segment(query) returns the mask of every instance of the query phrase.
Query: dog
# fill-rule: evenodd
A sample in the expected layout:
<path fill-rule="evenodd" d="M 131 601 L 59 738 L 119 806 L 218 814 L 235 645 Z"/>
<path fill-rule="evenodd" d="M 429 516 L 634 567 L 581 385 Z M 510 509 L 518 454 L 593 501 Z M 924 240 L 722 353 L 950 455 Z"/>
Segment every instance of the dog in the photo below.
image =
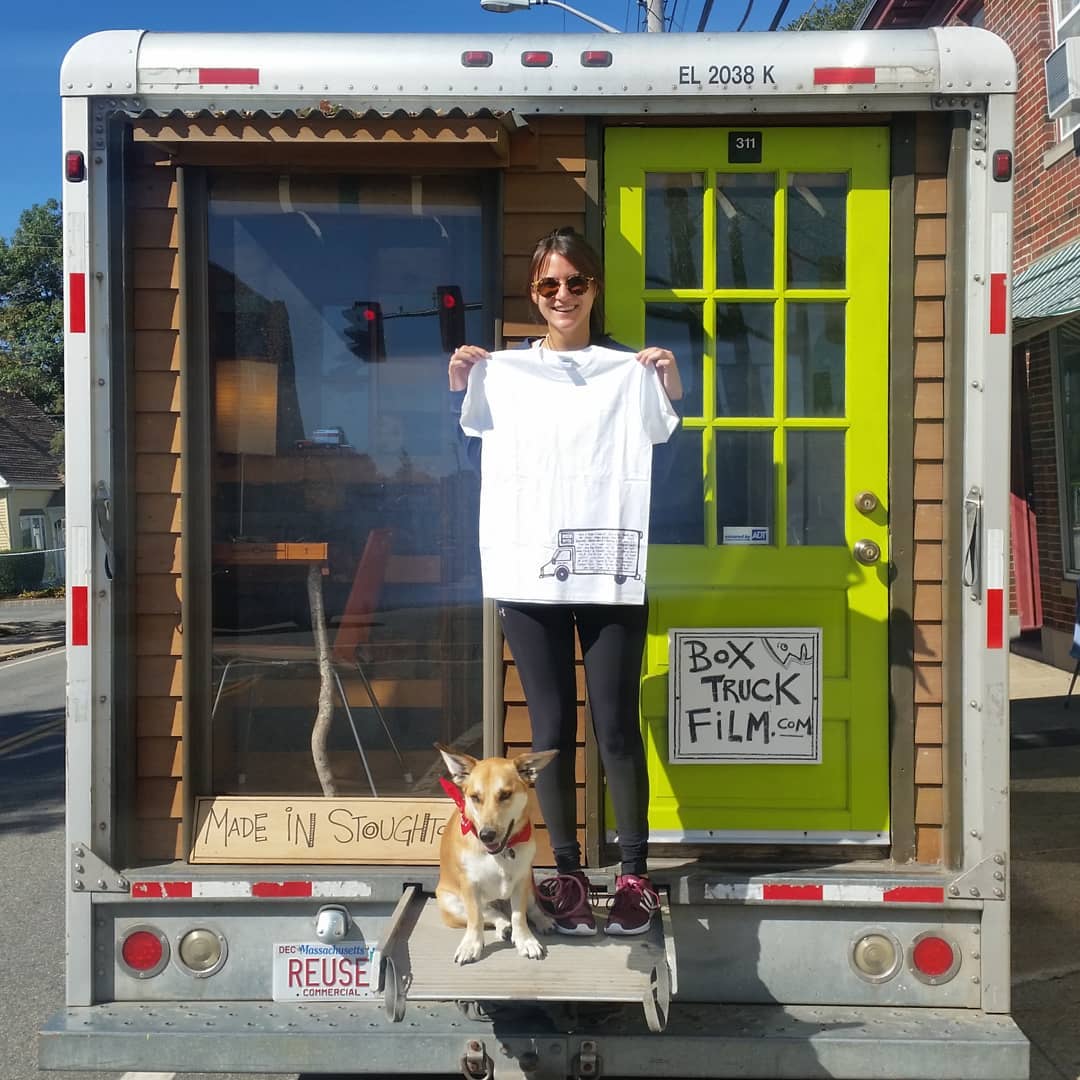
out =
<path fill-rule="evenodd" d="M 541 932 L 549 932 L 554 921 L 537 906 L 532 870 L 536 847 L 528 812 L 528 790 L 539 771 L 557 755 L 558 750 L 518 754 L 512 759 L 497 757 L 478 759 L 436 743 L 454 782 L 440 781 L 458 807 L 443 830 L 440 852 L 440 875 L 435 895 L 444 921 L 449 926 L 466 928 L 453 958 L 462 965 L 478 960 L 484 950 L 484 928 L 490 925 L 503 940 L 511 940 L 520 956 L 541 960 L 547 951 L 532 932 L 529 921 Z M 509 919 L 500 908 L 508 904 Z"/>

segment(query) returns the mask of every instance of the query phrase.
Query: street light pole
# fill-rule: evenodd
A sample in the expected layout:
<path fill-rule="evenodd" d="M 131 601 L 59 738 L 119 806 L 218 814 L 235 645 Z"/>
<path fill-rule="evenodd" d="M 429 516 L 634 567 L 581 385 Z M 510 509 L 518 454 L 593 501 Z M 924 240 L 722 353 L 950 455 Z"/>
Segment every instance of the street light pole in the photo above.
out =
<path fill-rule="evenodd" d="M 532 6 L 553 6 L 566 11 L 608 33 L 620 33 L 617 29 L 579 10 L 560 0 L 480 0 L 481 7 L 488 12 L 503 13 L 518 10 L 526 10 Z M 663 32 L 665 28 L 665 0 L 637 0 L 646 10 L 646 29 L 650 32 Z"/>

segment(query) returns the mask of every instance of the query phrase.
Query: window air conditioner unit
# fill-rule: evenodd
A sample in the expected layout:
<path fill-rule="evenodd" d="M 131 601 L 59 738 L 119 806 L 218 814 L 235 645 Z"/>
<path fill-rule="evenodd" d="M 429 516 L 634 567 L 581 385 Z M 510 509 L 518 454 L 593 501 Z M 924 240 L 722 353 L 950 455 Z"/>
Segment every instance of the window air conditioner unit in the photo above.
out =
<path fill-rule="evenodd" d="M 1050 119 L 1057 119 L 1068 114 L 1080 112 L 1080 37 L 1069 37 L 1048 56 L 1044 64 L 1047 95 L 1047 106 Z"/>

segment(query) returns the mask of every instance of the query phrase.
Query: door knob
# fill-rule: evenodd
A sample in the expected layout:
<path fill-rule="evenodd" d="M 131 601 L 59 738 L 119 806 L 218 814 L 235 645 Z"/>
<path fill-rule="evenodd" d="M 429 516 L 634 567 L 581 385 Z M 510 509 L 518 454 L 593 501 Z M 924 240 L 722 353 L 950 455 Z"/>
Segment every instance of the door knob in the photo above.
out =
<path fill-rule="evenodd" d="M 879 504 L 877 496 L 872 492 L 868 490 L 860 491 L 855 497 L 854 503 L 857 510 L 862 513 L 867 514 L 871 513 L 877 509 Z"/>
<path fill-rule="evenodd" d="M 877 543 L 869 539 L 864 539 L 857 540 L 853 547 L 853 554 L 857 561 L 865 565 L 872 565 L 878 562 L 881 557 L 881 548 Z"/>

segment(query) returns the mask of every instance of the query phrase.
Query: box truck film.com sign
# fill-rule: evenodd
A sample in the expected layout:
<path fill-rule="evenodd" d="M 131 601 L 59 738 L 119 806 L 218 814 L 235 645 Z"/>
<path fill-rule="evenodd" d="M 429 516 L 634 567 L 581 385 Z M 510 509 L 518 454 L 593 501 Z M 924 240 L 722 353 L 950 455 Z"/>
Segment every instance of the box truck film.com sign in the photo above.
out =
<path fill-rule="evenodd" d="M 821 628 L 814 628 L 670 629 L 669 722 L 669 763 L 821 763 Z"/>

